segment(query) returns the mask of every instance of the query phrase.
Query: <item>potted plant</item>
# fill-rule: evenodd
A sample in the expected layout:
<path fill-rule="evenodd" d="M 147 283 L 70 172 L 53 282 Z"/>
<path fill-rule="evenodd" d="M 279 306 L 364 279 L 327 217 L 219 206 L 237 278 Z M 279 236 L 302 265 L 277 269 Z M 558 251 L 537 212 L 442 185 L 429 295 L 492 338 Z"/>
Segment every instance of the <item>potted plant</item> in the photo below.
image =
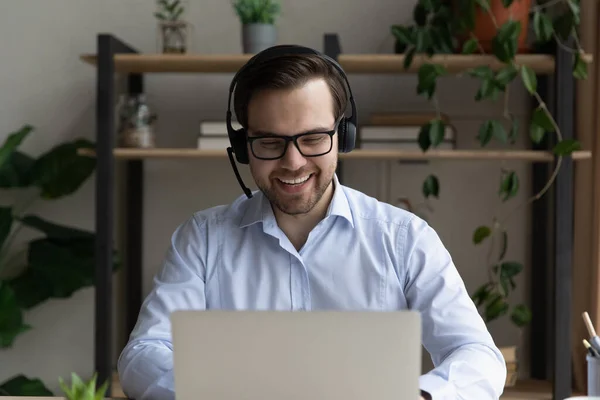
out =
<path fill-rule="evenodd" d="M 172 53 L 179 54 L 186 53 L 188 48 L 189 32 L 189 23 L 181 18 L 185 9 L 180 0 L 157 0 L 158 10 L 154 14 L 158 21 L 158 34 L 159 48 L 162 48 L 162 53 Z"/>
<path fill-rule="evenodd" d="M 77 139 L 58 144 L 35 158 L 19 151 L 19 147 L 34 129 L 31 125 L 24 125 L 18 130 L 9 134 L 0 146 L 0 189 L 14 191 L 16 200 L 11 204 L 5 201 L 0 208 L 0 351 L 10 349 L 19 336 L 34 328 L 25 320 L 25 312 L 51 299 L 66 299 L 79 290 L 94 285 L 95 257 L 95 233 L 57 223 L 30 212 L 30 208 L 37 201 L 57 201 L 74 193 L 92 176 L 96 166 L 96 158 L 79 155 L 80 150 L 94 148 L 94 144 L 85 139 Z M 0 396 L 52 396 L 51 391 L 46 388 L 40 379 L 30 378 L 23 374 L 17 374 L 0 383 Z M 22 231 L 38 233 L 34 238 L 24 244 L 24 250 L 15 246 L 15 240 Z M 118 267 L 119 261 L 115 258 L 114 269 Z"/>
<path fill-rule="evenodd" d="M 242 42 L 243 52 L 253 54 L 257 53 L 276 44 L 277 38 L 277 30 L 275 24 L 275 20 L 280 12 L 280 4 L 274 0 L 234 0 L 233 7 L 242 25 Z"/>
<path fill-rule="evenodd" d="M 551 187 L 561 166 L 562 159 L 581 147 L 575 139 L 563 139 L 558 125 L 538 92 L 536 75 L 530 67 L 518 63 L 516 55 L 526 47 L 524 36 L 528 21 L 532 20 L 534 49 L 562 46 L 573 54 L 573 76 L 577 79 L 587 79 L 587 66 L 577 33 L 580 8 L 577 0 L 550 0 L 530 5 L 524 0 L 418 0 L 413 11 L 412 24 L 391 26 L 391 32 L 401 45 L 400 52 L 404 53 L 404 67 L 408 69 L 417 53 L 425 58 L 418 71 L 416 92 L 432 102 L 438 116 L 422 126 L 418 139 L 421 150 L 425 152 L 436 147 L 443 140 L 445 126 L 436 95 L 436 79 L 448 74 L 447 67 L 429 57 L 438 54 L 458 53 L 491 55 L 502 64 L 500 69 L 492 70 L 487 64 L 471 68 L 460 74 L 479 80 L 481 84 L 473 99 L 479 101 L 501 99 L 505 105 L 501 116 L 487 119 L 480 126 L 477 138 L 482 148 L 493 141 L 513 146 L 519 133 L 518 122 L 508 109 L 511 83 L 520 79 L 528 93 L 536 102 L 526 132 L 531 142 L 540 143 L 548 133 L 556 136 L 556 144 L 552 150 L 557 159 L 554 170 L 545 186 L 537 193 L 516 205 L 505 216 L 495 216 L 488 222 L 475 227 L 471 239 L 475 246 L 489 245 L 488 256 L 485 264 L 488 271 L 488 279 L 472 293 L 472 298 L 487 324 L 506 316 L 519 330 L 529 324 L 532 316 L 527 304 L 511 304 L 510 297 L 516 287 L 515 279 L 524 269 L 520 262 L 506 259 L 509 238 L 505 225 L 515 211 L 541 198 Z M 500 171 L 498 193 L 502 203 L 510 201 L 519 191 L 520 181 L 516 171 L 506 167 Z M 516 376 L 516 346 L 502 349 L 509 366 L 507 385 L 514 384 Z M 431 173 L 422 185 L 424 198 L 439 196 L 440 183 L 437 177 Z M 491 27 L 483 26 L 491 21 Z"/>
<path fill-rule="evenodd" d="M 92 377 L 89 381 L 85 382 L 76 374 L 72 372 L 71 377 L 71 383 L 70 388 L 65 382 L 62 377 L 59 377 L 59 383 L 62 390 L 68 400 L 104 400 L 105 398 L 108 386 L 108 381 L 106 381 L 97 389 L 97 373 L 94 373 Z"/>

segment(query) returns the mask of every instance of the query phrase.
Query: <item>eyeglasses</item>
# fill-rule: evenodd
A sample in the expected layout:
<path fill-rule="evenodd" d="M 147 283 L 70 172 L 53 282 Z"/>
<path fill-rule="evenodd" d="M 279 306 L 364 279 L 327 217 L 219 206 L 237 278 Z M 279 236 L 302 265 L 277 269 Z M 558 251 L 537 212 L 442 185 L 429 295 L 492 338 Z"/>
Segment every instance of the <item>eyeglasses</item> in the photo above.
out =
<path fill-rule="evenodd" d="M 251 150 L 253 154 L 257 159 L 266 160 L 273 160 L 282 158 L 286 153 L 289 143 L 293 142 L 296 147 L 304 157 L 315 157 L 324 155 L 328 153 L 332 150 L 333 136 L 337 131 L 338 121 L 333 130 L 322 132 L 312 132 L 299 134 L 292 136 L 285 136 L 269 135 L 248 137 L 247 139 L 250 144 Z"/>

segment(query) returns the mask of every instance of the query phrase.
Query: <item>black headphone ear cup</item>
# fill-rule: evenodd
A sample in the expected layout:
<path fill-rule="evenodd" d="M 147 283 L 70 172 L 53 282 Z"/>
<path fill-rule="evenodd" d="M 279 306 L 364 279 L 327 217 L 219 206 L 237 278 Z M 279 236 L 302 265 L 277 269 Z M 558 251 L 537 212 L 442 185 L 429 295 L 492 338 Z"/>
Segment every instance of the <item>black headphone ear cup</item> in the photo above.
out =
<path fill-rule="evenodd" d="M 235 154 L 237 161 L 241 164 L 249 164 L 249 159 L 246 142 L 246 134 L 245 129 L 242 128 L 233 132 L 233 134 L 230 138 L 231 145 Z"/>
<path fill-rule="evenodd" d="M 345 123 L 345 140 L 344 151 L 347 153 L 353 151 L 355 147 L 356 137 L 356 133 L 357 129 L 355 125 L 350 121 L 344 117 Z"/>
<path fill-rule="evenodd" d="M 346 132 L 347 128 L 346 125 L 347 123 L 346 118 L 342 118 L 340 121 L 338 125 L 338 148 L 339 152 L 343 153 L 345 152 L 346 140 Z"/>
<path fill-rule="evenodd" d="M 338 127 L 339 142 L 338 145 L 339 151 L 342 153 L 346 153 L 351 152 L 354 148 L 355 144 L 356 132 L 356 127 L 346 118 L 342 118 Z"/>

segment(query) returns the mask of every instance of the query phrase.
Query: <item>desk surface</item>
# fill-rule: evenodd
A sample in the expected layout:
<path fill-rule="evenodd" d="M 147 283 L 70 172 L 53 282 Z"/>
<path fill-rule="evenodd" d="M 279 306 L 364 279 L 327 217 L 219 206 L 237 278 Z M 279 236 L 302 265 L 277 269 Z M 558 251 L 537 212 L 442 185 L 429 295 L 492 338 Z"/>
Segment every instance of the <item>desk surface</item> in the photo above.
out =
<path fill-rule="evenodd" d="M 552 400 L 552 387 L 550 382 L 533 380 L 527 380 L 525 381 L 519 381 L 516 386 L 505 388 L 504 393 L 499 400 Z M 66 397 L 13 397 L 9 396 L 3 397 L 0 396 L 0 400 L 66 400 Z M 122 400 L 126 398 L 121 391 L 117 380 L 113 388 L 112 397 L 107 397 L 106 400 Z M 580 393 L 575 393 L 572 395 L 583 395 Z"/>

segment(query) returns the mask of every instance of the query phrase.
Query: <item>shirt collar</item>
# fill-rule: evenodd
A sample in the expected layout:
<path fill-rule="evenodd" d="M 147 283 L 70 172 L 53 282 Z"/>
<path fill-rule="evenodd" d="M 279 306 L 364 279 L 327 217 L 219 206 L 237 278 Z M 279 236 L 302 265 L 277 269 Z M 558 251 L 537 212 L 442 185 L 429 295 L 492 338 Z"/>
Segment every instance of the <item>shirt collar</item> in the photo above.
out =
<path fill-rule="evenodd" d="M 256 191 L 251 199 L 248 199 L 249 203 L 243 215 L 239 225 L 243 228 L 258 222 L 275 222 L 275 217 L 273 213 L 272 208 L 268 200 L 261 191 Z M 325 218 L 332 216 L 339 216 L 345 218 L 354 228 L 354 224 L 351 209 L 343 187 L 340 183 L 336 173 L 334 175 L 333 181 L 334 187 L 334 194 L 332 200 L 329 205 Z"/>

